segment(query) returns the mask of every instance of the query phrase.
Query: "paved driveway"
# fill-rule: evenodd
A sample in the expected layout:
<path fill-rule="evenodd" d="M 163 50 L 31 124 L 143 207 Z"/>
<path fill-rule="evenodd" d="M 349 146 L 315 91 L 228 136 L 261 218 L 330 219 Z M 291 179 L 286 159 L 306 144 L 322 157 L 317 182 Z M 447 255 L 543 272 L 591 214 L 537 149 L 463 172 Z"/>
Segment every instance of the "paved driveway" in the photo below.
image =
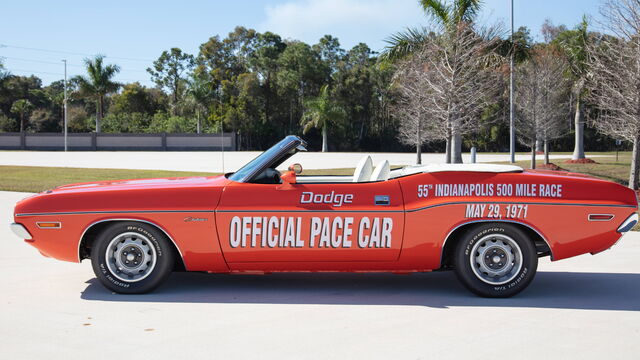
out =
<path fill-rule="evenodd" d="M 107 291 L 96 280 L 87 261 L 81 264 L 65 263 L 43 257 L 8 231 L 13 204 L 27 194 L 0 192 L 0 359 L 233 359 L 237 358 L 284 359 L 638 359 L 640 347 L 640 233 L 629 233 L 614 249 L 595 256 L 587 255 L 555 263 L 543 260 L 537 277 L 526 291 L 512 299 L 486 299 L 475 297 L 462 288 L 451 273 L 401 275 L 379 274 L 280 274 L 264 276 L 190 274 L 174 274 L 164 286 L 149 295 L 117 295 Z"/>

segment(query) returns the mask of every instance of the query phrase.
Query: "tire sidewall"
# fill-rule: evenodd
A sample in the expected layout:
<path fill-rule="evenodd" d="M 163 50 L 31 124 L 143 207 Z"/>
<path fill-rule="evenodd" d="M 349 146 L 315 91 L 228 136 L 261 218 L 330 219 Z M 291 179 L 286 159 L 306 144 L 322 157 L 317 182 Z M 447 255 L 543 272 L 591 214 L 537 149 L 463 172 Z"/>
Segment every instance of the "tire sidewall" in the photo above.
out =
<path fill-rule="evenodd" d="M 455 256 L 456 264 L 456 273 L 461 282 L 471 291 L 481 296 L 488 297 L 507 297 L 515 295 L 526 288 L 533 279 L 537 270 L 538 259 L 536 250 L 530 238 L 521 230 L 512 224 L 500 223 L 489 223 L 474 227 L 464 234 L 457 247 Z M 510 281 L 506 283 L 498 285 L 489 284 L 483 281 L 476 276 L 472 267 L 470 259 L 472 250 L 475 244 L 486 236 L 493 234 L 499 234 L 508 236 L 515 241 L 520 248 L 522 253 L 522 267 L 516 276 Z"/>
<path fill-rule="evenodd" d="M 173 269 L 174 261 L 173 249 L 165 235 L 154 227 L 145 223 L 131 222 L 119 222 L 108 226 L 99 234 L 92 249 L 91 254 L 92 266 L 95 274 L 103 285 L 114 292 L 131 294 L 136 293 L 145 293 L 154 289 L 158 286 L 166 279 Z M 156 253 L 156 262 L 155 266 L 149 275 L 145 278 L 136 282 L 129 282 L 123 281 L 114 276 L 107 266 L 106 253 L 107 247 L 112 239 L 125 232 L 132 232 L 141 234 L 148 238 Z"/>

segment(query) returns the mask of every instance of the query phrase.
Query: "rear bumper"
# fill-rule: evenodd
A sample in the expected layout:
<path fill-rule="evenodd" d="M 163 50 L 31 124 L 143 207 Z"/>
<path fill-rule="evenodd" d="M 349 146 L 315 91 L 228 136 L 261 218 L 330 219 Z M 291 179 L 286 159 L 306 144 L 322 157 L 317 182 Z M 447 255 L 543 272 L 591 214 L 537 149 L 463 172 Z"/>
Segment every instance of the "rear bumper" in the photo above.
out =
<path fill-rule="evenodd" d="M 10 227 L 14 234 L 15 234 L 22 239 L 28 240 L 32 240 L 32 236 L 26 228 L 21 224 L 16 223 L 12 223 L 11 225 L 10 223 Z"/>
<path fill-rule="evenodd" d="M 631 215 L 618 227 L 617 232 L 621 233 L 625 233 L 631 230 L 638 222 L 639 218 L 638 213 L 635 213 Z"/>

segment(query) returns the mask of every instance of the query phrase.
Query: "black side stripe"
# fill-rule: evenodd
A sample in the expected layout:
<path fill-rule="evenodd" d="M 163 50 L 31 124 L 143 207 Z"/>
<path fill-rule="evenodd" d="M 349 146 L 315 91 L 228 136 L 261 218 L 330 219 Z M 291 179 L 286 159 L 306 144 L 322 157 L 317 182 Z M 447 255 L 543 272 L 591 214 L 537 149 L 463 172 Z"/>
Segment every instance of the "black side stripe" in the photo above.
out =
<path fill-rule="evenodd" d="M 443 206 L 453 205 L 468 204 L 505 204 L 528 205 L 558 206 L 573 206 L 596 207 L 610 207 L 633 208 L 637 207 L 632 205 L 612 204 L 595 204 L 573 203 L 550 203 L 528 202 L 519 202 L 497 201 L 476 201 L 474 202 L 453 202 L 431 205 L 419 208 L 408 210 L 405 212 L 415 212 L 427 209 Z"/>
<path fill-rule="evenodd" d="M 26 216 L 33 216 L 56 215 L 67 215 L 90 214 L 115 214 L 138 213 L 213 213 L 215 210 L 133 210 L 131 211 L 89 211 L 67 212 L 60 212 L 38 213 L 28 213 L 16 214 L 17 217 Z"/>
<path fill-rule="evenodd" d="M 142 210 L 120 211 L 90 211 L 68 212 L 32 213 L 28 213 L 16 214 L 17 217 L 32 216 L 61 215 L 94 214 L 115 214 L 138 213 L 234 213 L 298 213 L 302 212 L 311 213 L 321 213 L 332 212 L 339 213 L 346 212 L 369 213 L 387 213 L 416 212 L 443 206 L 470 204 L 506 204 L 529 205 L 554 206 L 567 206 L 600 207 L 635 208 L 637 207 L 632 205 L 612 204 L 593 204 L 571 203 L 550 203 L 528 202 L 484 201 L 477 201 L 475 202 L 451 202 L 431 205 L 414 209 L 406 210 L 343 210 L 339 209 L 335 210 L 330 209 L 324 210 L 229 210 Z"/>

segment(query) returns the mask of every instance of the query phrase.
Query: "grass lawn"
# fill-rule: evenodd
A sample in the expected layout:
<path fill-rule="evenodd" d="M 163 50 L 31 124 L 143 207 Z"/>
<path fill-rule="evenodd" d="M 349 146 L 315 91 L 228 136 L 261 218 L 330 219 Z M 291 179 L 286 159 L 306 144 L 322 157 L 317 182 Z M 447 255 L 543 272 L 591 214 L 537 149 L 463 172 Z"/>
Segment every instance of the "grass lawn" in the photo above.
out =
<path fill-rule="evenodd" d="M 604 156 L 591 158 L 598 163 L 590 164 L 577 164 L 565 163 L 566 159 L 550 160 L 555 164 L 568 171 L 582 173 L 618 183 L 626 186 L 628 183 L 631 159 L 631 152 L 619 152 L 618 160 L 616 161 L 616 152 L 602 152 L 600 153 L 593 153 L 593 155 L 606 155 Z M 530 168 L 530 160 L 516 162 L 516 165 L 526 168 Z M 537 155 L 537 164 L 543 164 L 543 155 Z"/>
<path fill-rule="evenodd" d="M 71 183 L 126 179 L 132 179 L 166 177 L 201 176 L 217 175 L 213 173 L 149 170 L 103 169 L 45 167 L 11 166 L 0 166 L 0 191 L 40 192 L 58 186 Z M 587 174 L 626 185 L 628 180 L 631 152 L 620 152 L 618 162 L 615 158 L 615 152 L 611 153 L 594 153 L 594 155 L 606 155 L 608 156 L 593 158 L 599 163 L 595 164 L 567 164 L 562 160 L 555 160 L 556 165 L 568 170 Z M 302 175 L 353 175 L 354 168 L 338 168 L 337 169 L 321 170 L 305 169 Z M 516 164 L 527 169 L 530 165 L 529 161 L 521 161 Z M 542 163 L 542 156 L 538 156 L 538 163 Z"/>
<path fill-rule="evenodd" d="M 48 167 L 13 166 L 0 166 L 0 191 L 7 191 L 32 192 L 38 192 L 53 188 L 61 185 L 73 183 L 111 180 L 168 177 L 199 176 L 209 176 L 214 174 L 207 173 L 153 170 L 98 169 L 74 168 Z"/>

